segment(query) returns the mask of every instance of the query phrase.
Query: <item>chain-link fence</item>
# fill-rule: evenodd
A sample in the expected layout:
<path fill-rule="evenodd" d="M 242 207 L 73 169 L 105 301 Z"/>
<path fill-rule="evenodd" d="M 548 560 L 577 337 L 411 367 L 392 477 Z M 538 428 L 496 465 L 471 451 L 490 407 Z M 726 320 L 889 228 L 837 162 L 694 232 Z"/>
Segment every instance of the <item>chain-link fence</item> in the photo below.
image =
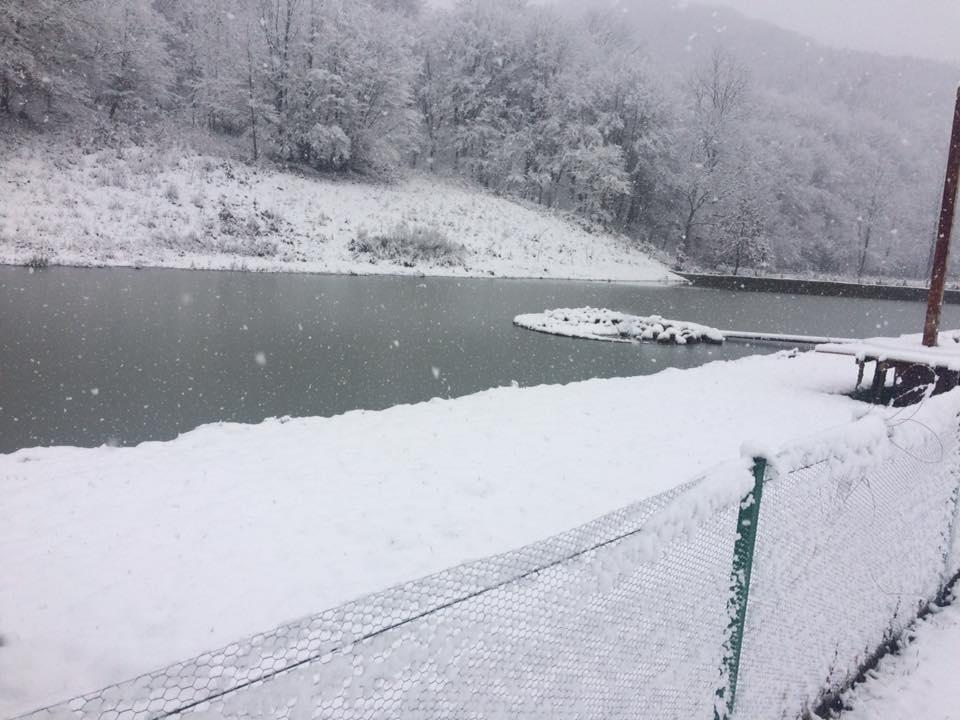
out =
<path fill-rule="evenodd" d="M 876 436 L 847 440 L 842 450 L 828 446 L 789 460 L 767 473 L 761 508 L 738 691 L 737 713 L 744 718 L 796 717 L 801 709 L 813 709 L 826 694 L 843 688 L 883 642 L 900 634 L 938 593 L 948 574 L 948 539 L 955 512 L 955 496 L 958 485 L 957 425 L 938 433 L 920 431 L 908 446 L 896 447 L 897 439 L 876 447 Z"/>
<path fill-rule="evenodd" d="M 196 715 L 254 718 L 414 719 L 525 718 L 715 718 L 735 706 L 736 716 L 753 720 L 796 717 L 845 682 L 890 633 L 898 633 L 931 601 L 960 562 L 955 521 L 960 468 L 956 411 L 944 412 L 949 397 L 922 423 L 863 421 L 819 444 L 806 444 L 767 463 L 740 462 L 546 541 L 393 588 L 126 683 L 30 715 L 31 720 L 95 717 L 124 720 Z"/>

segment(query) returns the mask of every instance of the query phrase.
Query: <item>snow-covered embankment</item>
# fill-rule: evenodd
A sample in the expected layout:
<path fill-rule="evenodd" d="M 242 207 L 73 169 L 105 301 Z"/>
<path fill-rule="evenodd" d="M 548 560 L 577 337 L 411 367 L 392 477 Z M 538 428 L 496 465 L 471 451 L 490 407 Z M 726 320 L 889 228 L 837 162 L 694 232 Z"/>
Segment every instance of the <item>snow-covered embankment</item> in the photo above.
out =
<path fill-rule="evenodd" d="M 960 599 L 955 599 L 953 604 L 917 622 L 915 628 L 909 633 L 910 638 L 897 654 L 885 656 L 863 683 L 846 693 L 843 698 L 844 705 L 851 709 L 842 714 L 843 720 L 913 720 L 920 718 L 943 720 L 957 720 L 960 716 L 960 684 L 956 681 L 960 669 Z"/>
<path fill-rule="evenodd" d="M 0 204 L 0 262 L 100 266 L 140 266 L 377 274 L 393 273 L 467 276 L 542 277 L 675 283 L 685 282 L 624 237 L 600 232 L 588 232 L 561 213 L 500 198 L 471 185 L 419 174 L 393 184 L 373 184 L 347 180 L 331 180 L 197 153 L 186 148 L 129 147 L 121 151 L 84 152 L 75 146 L 43 136 L 17 134 L 0 144 L 0 183 L 5 201 Z"/>
<path fill-rule="evenodd" d="M 521 389 L 501 388 L 462 398 L 333 417 L 205 426 L 167 443 L 146 443 L 134 448 L 58 448 L 23 450 L 0 458 L 5 517 L 0 526 L 0 635 L 0 716 L 11 715 L 117 682 L 394 584 L 539 540 L 684 482 L 714 464 L 738 457 L 743 442 L 774 448 L 809 433 L 845 423 L 866 408 L 836 392 L 850 390 L 856 374 L 850 359 L 808 354 L 793 358 L 784 353 L 648 376 Z"/>

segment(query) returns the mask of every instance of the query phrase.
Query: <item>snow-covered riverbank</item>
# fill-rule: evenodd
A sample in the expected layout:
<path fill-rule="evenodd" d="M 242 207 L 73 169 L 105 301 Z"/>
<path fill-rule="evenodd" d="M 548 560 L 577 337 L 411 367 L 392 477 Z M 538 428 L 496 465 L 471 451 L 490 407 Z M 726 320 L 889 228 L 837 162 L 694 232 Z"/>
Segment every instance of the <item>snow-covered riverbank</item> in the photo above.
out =
<path fill-rule="evenodd" d="M 86 153 L 66 142 L 19 133 L 0 146 L 0 183 L 5 199 L 0 205 L 0 262 L 9 264 L 42 263 L 89 266 L 132 266 L 380 274 L 391 273 L 466 276 L 540 277 L 652 282 L 683 282 L 624 237 L 587 231 L 561 214 L 503 199 L 456 181 L 417 174 L 391 185 L 322 179 L 202 154 L 177 146 L 165 149 L 152 146 Z M 394 261 L 374 257 L 383 238 Z M 421 238 L 426 238 L 427 250 L 420 252 Z M 413 238 L 406 245 L 396 237 Z"/>
<path fill-rule="evenodd" d="M 110 684 L 397 583 L 538 540 L 684 482 L 714 464 L 738 457 L 743 443 L 770 448 L 851 420 L 866 408 L 838 393 L 851 389 L 856 370 L 847 358 L 781 354 L 633 378 L 591 381 L 565 386 L 497 389 L 462 398 L 333 417 L 203 427 L 168 443 L 147 443 L 134 448 L 57 448 L 24 450 L 0 458 L 5 517 L 0 526 L 0 635 L 0 715 L 13 714 Z"/>
<path fill-rule="evenodd" d="M 960 685 L 957 681 L 957 674 L 960 669 L 960 603 L 956 599 L 953 604 L 918 622 L 912 633 L 912 639 L 897 654 L 885 656 L 863 684 L 859 685 L 844 696 L 844 704 L 851 709 L 841 714 L 842 720 L 913 720 L 918 717 L 933 720 L 957 720 L 960 716 Z"/>

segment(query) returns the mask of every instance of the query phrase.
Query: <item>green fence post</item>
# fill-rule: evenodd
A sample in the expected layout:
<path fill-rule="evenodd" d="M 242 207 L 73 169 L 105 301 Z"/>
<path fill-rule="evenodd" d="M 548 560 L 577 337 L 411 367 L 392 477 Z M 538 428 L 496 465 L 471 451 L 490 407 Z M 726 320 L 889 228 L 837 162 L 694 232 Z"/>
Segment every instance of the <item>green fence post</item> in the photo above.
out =
<path fill-rule="evenodd" d="M 716 693 L 715 720 L 725 720 L 731 716 L 734 709 L 753 563 L 759 515 L 767 463 L 766 459 L 757 457 L 753 465 L 754 487 L 740 502 L 730 587 L 731 595 L 727 604 L 730 619 L 721 671 L 722 683 Z"/>

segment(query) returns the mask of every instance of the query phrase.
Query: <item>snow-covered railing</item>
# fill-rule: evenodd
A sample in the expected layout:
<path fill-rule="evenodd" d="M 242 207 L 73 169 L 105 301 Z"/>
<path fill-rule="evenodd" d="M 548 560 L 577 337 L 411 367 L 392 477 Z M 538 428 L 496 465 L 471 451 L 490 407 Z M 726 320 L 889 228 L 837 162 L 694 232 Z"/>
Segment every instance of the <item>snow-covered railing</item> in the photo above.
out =
<path fill-rule="evenodd" d="M 956 511 L 960 474 L 960 390 L 894 416 L 871 414 L 851 425 L 777 453 L 756 450 L 689 483 L 542 542 L 381 592 L 146 676 L 34 714 L 30 718 L 163 718 L 193 714 L 253 718 L 543 718 L 728 717 L 751 719 L 798 717 L 845 685 L 883 641 L 901 632 L 960 569 Z"/>

